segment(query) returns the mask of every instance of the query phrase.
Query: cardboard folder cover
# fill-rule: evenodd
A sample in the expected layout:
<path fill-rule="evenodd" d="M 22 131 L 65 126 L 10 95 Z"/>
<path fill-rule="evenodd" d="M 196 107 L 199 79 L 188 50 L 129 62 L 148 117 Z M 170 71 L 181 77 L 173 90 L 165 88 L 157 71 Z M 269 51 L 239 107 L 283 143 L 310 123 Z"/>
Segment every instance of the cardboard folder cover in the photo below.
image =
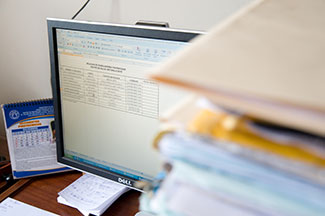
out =
<path fill-rule="evenodd" d="M 310 1 L 304 0 L 260 0 L 253 3 L 222 24 L 215 27 L 205 35 L 200 37 L 190 46 L 186 48 L 174 58 L 154 71 L 153 79 L 196 90 L 198 93 L 203 93 L 219 103 L 266 120 L 315 133 L 325 136 L 325 72 L 324 58 L 325 54 L 325 42 L 323 38 L 325 34 L 325 3 L 321 0 Z"/>

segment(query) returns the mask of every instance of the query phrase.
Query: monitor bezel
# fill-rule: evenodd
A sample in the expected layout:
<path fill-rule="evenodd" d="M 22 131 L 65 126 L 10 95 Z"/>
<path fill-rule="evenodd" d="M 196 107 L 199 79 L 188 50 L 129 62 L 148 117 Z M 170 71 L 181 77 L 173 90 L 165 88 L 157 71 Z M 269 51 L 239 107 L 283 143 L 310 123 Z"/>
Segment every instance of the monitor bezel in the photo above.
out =
<path fill-rule="evenodd" d="M 134 25 L 130 25 L 107 23 L 92 22 L 60 19 L 51 18 L 47 18 L 48 36 L 50 60 L 51 80 L 53 100 L 55 119 L 56 140 L 57 154 L 57 161 L 59 163 L 77 170 L 106 178 L 135 189 L 142 190 L 135 185 L 136 179 L 87 164 L 79 162 L 64 156 L 64 145 L 63 136 L 61 100 L 59 74 L 56 31 L 56 29 L 61 29 L 82 31 L 107 34 L 146 38 L 167 40 L 183 42 L 188 42 L 198 35 L 202 34 L 202 32 L 197 31 L 174 29 L 158 27 Z"/>

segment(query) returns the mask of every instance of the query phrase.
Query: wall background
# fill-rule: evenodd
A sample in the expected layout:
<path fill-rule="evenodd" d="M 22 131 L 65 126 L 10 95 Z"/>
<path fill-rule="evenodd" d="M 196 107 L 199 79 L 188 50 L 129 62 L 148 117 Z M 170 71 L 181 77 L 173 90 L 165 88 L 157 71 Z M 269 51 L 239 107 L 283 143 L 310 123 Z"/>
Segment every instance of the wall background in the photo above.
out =
<path fill-rule="evenodd" d="M 46 17 L 64 18 L 69 20 L 87 0 L 30 0 L 26 1 L 16 0 L 0 0 L 0 104 L 25 100 L 52 97 L 51 92 L 47 34 Z M 179 28 L 205 31 L 232 14 L 252 0 L 200 0 L 200 1 L 188 0 L 91 0 L 87 7 L 78 15 L 77 20 L 85 20 L 129 24 L 133 24 L 139 20 L 167 21 L 172 28 Z M 5 131 L 2 113 L 0 116 L 0 137 L 5 136 Z"/>

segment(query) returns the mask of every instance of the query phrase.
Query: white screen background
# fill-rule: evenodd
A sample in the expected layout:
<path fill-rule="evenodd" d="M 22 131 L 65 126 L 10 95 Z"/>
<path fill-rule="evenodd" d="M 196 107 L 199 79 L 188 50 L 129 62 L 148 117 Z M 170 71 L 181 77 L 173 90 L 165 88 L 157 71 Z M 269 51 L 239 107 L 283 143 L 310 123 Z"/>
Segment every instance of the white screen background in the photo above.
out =
<path fill-rule="evenodd" d="M 137 171 L 140 176 L 147 175 L 154 177 L 160 169 L 160 162 L 158 152 L 152 148 L 152 142 L 159 129 L 159 115 L 188 95 L 178 90 L 172 89 L 161 86 L 147 79 L 148 69 L 156 65 L 168 55 L 172 55 L 178 50 L 185 45 L 185 43 L 147 39 L 137 39 L 121 36 L 115 36 L 63 30 L 58 30 L 60 80 L 62 100 L 61 102 L 62 110 L 64 149 L 70 151 L 78 153 L 96 161 L 103 161 Z M 134 97 L 140 96 L 150 105 L 149 109 L 131 112 L 123 106 Z M 110 56 L 100 52 L 88 52 L 86 48 L 95 49 L 102 47 L 101 41 L 105 39 L 105 47 L 109 46 L 114 51 L 125 52 L 125 55 Z M 142 60 L 138 55 L 134 60 L 131 56 L 140 49 L 145 55 Z M 140 95 L 133 95 L 133 84 L 142 89 Z M 126 40 L 138 40 L 135 47 Z M 144 85 L 151 86 L 153 90 L 144 89 Z M 131 92 L 125 89 L 131 83 Z M 153 92 L 148 97 L 145 91 Z M 106 99 L 111 98 L 106 106 Z M 121 47 L 125 40 L 127 44 Z M 133 105 L 136 109 L 137 102 Z M 141 41 L 145 41 L 143 47 Z M 104 102 L 100 101 L 105 98 Z M 115 68 L 122 68 L 121 70 Z"/>

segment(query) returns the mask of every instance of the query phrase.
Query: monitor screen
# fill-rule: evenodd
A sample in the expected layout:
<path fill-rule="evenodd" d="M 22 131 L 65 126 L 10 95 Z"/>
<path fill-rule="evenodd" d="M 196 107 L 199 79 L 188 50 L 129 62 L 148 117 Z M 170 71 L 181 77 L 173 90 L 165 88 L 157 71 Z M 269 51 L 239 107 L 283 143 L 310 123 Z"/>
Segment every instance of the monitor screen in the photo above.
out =
<path fill-rule="evenodd" d="M 159 129 L 159 118 L 161 114 L 183 98 L 187 96 L 187 93 L 162 86 L 148 78 L 148 74 L 151 68 L 164 61 L 186 46 L 190 40 L 197 36 L 198 32 L 139 26 L 131 26 L 115 24 L 107 24 L 55 19 L 48 19 L 48 26 L 53 94 L 55 114 L 55 120 L 58 162 L 83 171 L 105 177 L 134 188 L 135 181 L 152 181 L 160 168 L 160 161 L 158 153 L 152 148 L 152 142 Z"/>

